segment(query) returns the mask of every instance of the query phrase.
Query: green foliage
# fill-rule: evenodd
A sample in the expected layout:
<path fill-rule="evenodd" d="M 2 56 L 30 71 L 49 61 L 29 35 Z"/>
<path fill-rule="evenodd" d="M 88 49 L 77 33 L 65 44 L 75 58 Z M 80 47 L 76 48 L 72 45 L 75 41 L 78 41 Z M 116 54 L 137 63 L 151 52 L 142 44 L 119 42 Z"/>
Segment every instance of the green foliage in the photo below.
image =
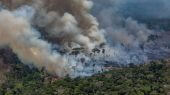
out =
<path fill-rule="evenodd" d="M 163 85 L 167 82 L 165 77 L 164 74 L 166 71 L 166 65 L 161 63 L 151 62 L 152 63 L 148 64 L 126 68 L 117 68 L 110 71 L 99 74 L 89 77 L 80 78 L 80 77 L 73 79 L 72 79 L 68 77 L 62 79 L 56 78 L 53 76 L 49 75 L 45 72 L 41 71 L 41 72 L 36 69 L 30 69 L 29 67 L 22 64 L 16 64 L 11 67 L 13 68 L 11 72 L 7 74 L 7 81 L 0 88 L 0 95 L 53 95 L 166 95 Z"/>

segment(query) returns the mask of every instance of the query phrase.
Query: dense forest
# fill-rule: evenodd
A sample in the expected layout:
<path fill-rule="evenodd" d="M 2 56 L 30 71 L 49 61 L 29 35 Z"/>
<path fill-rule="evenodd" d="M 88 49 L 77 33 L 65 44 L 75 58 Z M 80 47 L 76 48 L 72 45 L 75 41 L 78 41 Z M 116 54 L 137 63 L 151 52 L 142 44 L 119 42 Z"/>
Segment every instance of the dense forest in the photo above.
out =
<path fill-rule="evenodd" d="M 150 62 L 149 64 L 145 64 L 137 65 L 131 64 L 127 66 L 119 68 L 115 68 L 109 71 L 94 75 L 90 77 L 83 77 L 71 78 L 67 77 L 63 78 L 59 78 L 55 76 L 50 75 L 46 72 L 43 70 L 40 71 L 34 68 L 31 68 L 31 69 L 27 66 L 21 63 L 15 64 L 10 64 L 10 71 L 9 71 L 5 73 L 6 79 L 5 77 L 5 82 L 1 83 L 0 91 L 0 95 L 167 95 L 168 91 L 170 88 L 169 81 L 170 77 L 170 72 L 168 68 L 168 61 L 158 61 L 154 62 Z"/>

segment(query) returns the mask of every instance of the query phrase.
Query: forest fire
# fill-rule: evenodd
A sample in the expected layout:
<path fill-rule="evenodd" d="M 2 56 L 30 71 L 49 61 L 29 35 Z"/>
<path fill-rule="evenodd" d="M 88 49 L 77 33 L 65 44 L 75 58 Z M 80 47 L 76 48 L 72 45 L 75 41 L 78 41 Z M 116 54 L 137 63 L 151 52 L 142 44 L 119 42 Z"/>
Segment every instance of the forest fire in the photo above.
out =
<path fill-rule="evenodd" d="M 100 7 L 103 1 L 96 2 L 96 0 L 29 0 L 1 0 L 0 7 L 0 46 L 3 48 L 9 47 L 14 54 L 18 57 L 21 62 L 28 65 L 32 65 L 40 69 L 44 68 L 50 73 L 62 77 L 69 75 L 74 77 L 79 76 L 89 76 L 96 73 L 104 71 L 105 66 L 110 65 L 119 66 L 123 64 L 128 64 L 132 63 L 139 64 L 144 63 L 153 59 L 158 56 L 150 56 L 150 51 L 154 49 L 153 44 L 163 42 L 163 39 L 156 38 L 154 41 L 149 39 L 150 35 L 156 35 L 155 30 L 153 29 L 148 29 L 147 25 L 140 23 L 136 20 L 131 17 L 125 17 L 120 15 L 117 11 L 117 5 L 121 4 L 121 1 L 107 1 L 109 2 L 114 2 L 109 4 L 115 4 L 115 7 L 109 7 L 114 10 L 109 10 L 105 7 Z M 163 48 L 168 45 L 169 47 L 169 43 L 165 43 L 159 45 L 162 49 L 157 48 L 151 53 L 157 53 L 153 55 L 155 55 L 159 52 L 164 52 L 165 56 L 169 56 L 168 48 Z M 114 21 L 109 21 L 106 19 L 111 19 Z M 101 8 L 101 11 L 96 9 Z M 92 12 L 88 11 L 92 9 Z"/>

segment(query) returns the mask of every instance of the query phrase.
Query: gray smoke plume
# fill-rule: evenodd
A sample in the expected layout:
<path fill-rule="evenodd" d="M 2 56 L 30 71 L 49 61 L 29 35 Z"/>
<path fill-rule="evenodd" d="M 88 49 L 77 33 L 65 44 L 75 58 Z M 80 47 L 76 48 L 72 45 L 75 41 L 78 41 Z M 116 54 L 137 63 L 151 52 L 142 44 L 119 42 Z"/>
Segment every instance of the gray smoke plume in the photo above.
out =
<path fill-rule="evenodd" d="M 105 50 L 111 50 L 106 53 L 109 54 L 110 59 L 109 60 L 113 59 L 113 60 L 119 63 L 125 64 L 130 63 L 142 63 L 148 60 L 147 55 L 145 52 L 145 44 L 147 43 L 149 35 L 153 34 L 153 30 L 148 29 L 146 25 L 142 23 L 139 22 L 132 17 L 134 16 L 124 16 L 124 14 L 128 11 L 122 11 L 123 7 L 126 7 L 128 2 L 136 2 L 140 3 L 136 0 L 107 0 L 107 2 L 102 0 L 93 0 L 94 2 L 94 6 L 92 10 L 92 14 L 97 17 L 98 20 L 100 24 L 100 27 L 104 29 L 105 31 L 105 35 L 109 46 L 105 47 L 107 49 Z"/>
<path fill-rule="evenodd" d="M 110 44 L 113 51 L 118 51 L 117 55 L 123 57 L 117 57 L 119 63 L 120 62 L 125 59 L 126 60 L 122 63 L 141 63 L 145 62 L 149 60 L 158 59 L 162 56 L 161 58 L 169 58 L 169 43 L 167 40 L 169 39 L 168 35 L 169 35 L 168 31 L 165 33 L 161 33 L 161 31 L 163 32 L 167 31 L 161 29 L 166 29 L 169 25 L 168 20 L 170 16 L 170 2 L 167 0 L 106 0 L 108 1 L 100 0 L 93 0 L 94 2 L 94 6 L 92 10 L 92 14 L 98 18 L 100 25 L 104 30 L 105 28 L 105 35 L 107 39 L 108 44 Z M 150 26 L 148 30 L 148 26 L 152 25 L 154 26 L 154 23 L 156 27 L 151 27 Z M 154 41 L 150 40 L 150 36 L 152 40 L 153 40 L 154 37 Z M 155 24 L 155 21 L 156 21 L 158 24 Z M 164 45 L 160 44 L 164 42 Z M 154 36 L 152 35 L 156 35 L 156 38 Z M 158 34 L 160 37 L 157 36 Z"/>
<path fill-rule="evenodd" d="M 2 10 L 0 13 L 0 45 L 6 45 L 10 47 L 12 49 L 14 53 L 16 53 L 23 63 L 31 64 L 33 63 L 36 67 L 41 68 L 43 68 L 44 67 L 48 72 L 56 74 L 61 77 L 68 73 L 67 67 L 66 65 L 67 63 L 65 59 L 57 53 L 51 50 L 51 44 L 47 43 L 47 42 L 40 39 L 40 35 L 36 30 L 32 29 L 28 21 L 25 19 L 21 17 L 17 17 L 11 12 L 6 10 Z M 5 25 L 4 23 L 5 21 Z"/>
<path fill-rule="evenodd" d="M 92 8 L 93 3 L 91 1 L 85 0 L 37 0 L 5 0 L 1 2 L 6 5 L 8 9 L 13 10 L 23 5 L 28 5 L 34 8 L 35 10 L 36 11 L 31 23 L 35 26 L 40 28 L 44 30 L 40 32 L 46 32 L 48 36 L 45 37 L 49 40 L 50 40 L 54 41 L 59 44 L 63 45 L 66 43 L 75 43 L 89 50 L 93 48 L 97 45 L 99 45 L 105 41 L 104 37 L 101 30 L 99 29 L 98 28 L 98 24 L 99 25 L 95 18 L 90 13 L 89 15 L 88 10 Z"/>
<path fill-rule="evenodd" d="M 95 3 L 93 11 L 94 11 L 94 14 L 98 19 L 100 23 L 101 27 L 105 29 L 107 38 L 111 38 L 108 40 L 113 40 L 109 42 L 112 44 L 123 44 L 123 45 L 131 48 L 132 47 L 137 47 L 141 44 L 143 44 L 147 41 L 148 37 L 151 33 L 152 31 L 148 29 L 147 28 L 144 24 L 141 24 L 137 21 L 130 17 L 126 18 L 119 13 L 120 9 L 118 8 L 122 5 L 125 5 L 123 4 L 129 1 L 127 0 L 109 0 L 106 2 L 102 0 L 93 0 Z M 136 0 L 132 0 L 134 1 Z"/>
<path fill-rule="evenodd" d="M 71 60 L 67 60 L 70 55 L 65 55 L 63 56 L 53 50 L 53 45 L 47 42 L 51 42 L 57 46 L 70 50 L 68 47 L 73 48 L 69 46 L 78 46 L 84 48 L 87 53 L 97 46 L 105 42 L 105 37 L 104 39 L 103 31 L 98 28 L 99 25 L 95 17 L 94 17 L 88 12 L 91 8 L 93 4 L 91 1 L 85 0 L 1 0 L 0 23 L 0 40 L 1 38 L 0 45 L 3 46 L 8 46 L 12 49 L 14 53 L 16 53 L 23 63 L 32 64 L 37 67 L 41 69 L 41 68 L 45 68 L 48 72 L 56 75 L 62 77 L 68 74 L 72 74 L 72 66 L 76 59 L 71 57 Z"/>

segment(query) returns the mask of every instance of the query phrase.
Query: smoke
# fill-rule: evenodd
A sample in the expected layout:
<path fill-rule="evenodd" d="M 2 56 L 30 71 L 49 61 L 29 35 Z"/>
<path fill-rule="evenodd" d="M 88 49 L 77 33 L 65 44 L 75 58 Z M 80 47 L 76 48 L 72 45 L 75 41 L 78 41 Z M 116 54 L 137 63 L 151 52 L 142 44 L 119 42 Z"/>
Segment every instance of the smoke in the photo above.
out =
<path fill-rule="evenodd" d="M 144 0 L 140 1 L 134 0 L 125 0 L 125 3 L 121 5 L 119 5 L 120 9 L 120 11 L 121 11 L 123 15 L 130 16 L 131 16 L 137 19 L 139 18 L 150 19 L 169 19 L 170 15 L 170 2 L 167 0 Z"/>
<path fill-rule="evenodd" d="M 154 34 L 154 30 L 151 30 L 146 27 L 148 26 L 143 23 L 140 23 L 136 18 L 135 20 L 134 15 L 124 15 L 128 12 L 132 12 L 131 11 L 125 10 L 122 9 L 126 9 L 128 8 L 124 8 L 129 6 L 129 2 L 137 2 L 139 5 L 141 1 L 138 2 L 137 0 L 107 0 L 107 2 L 102 0 L 93 0 L 94 2 L 94 6 L 92 10 L 92 14 L 97 18 L 100 24 L 100 27 L 104 29 L 105 31 L 105 35 L 107 42 L 106 50 L 110 50 L 107 53 L 109 56 L 107 60 L 111 60 L 118 63 L 122 64 L 135 63 L 143 63 L 149 60 L 148 57 L 147 53 L 148 49 L 147 51 L 144 45 L 148 43 L 148 39 L 151 34 Z M 142 11 L 136 9 L 134 6 L 133 8 L 135 11 L 135 8 L 137 13 Z M 145 14 L 145 12 L 142 13 Z"/>
<path fill-rule="evenodd" d="M 124 46 L 132 48 L 133 47 L 138 47 L 138 46 L 143 44 L 146 42 L 147 42 L 148 37 L 152 32 L 152 30 L 148 29 L 145 25 L 140 23 L 132 18 L 133 17 L 129 17 L 125 18 L 122 14 L 119 13 L 120 9 L 119 9 L 121 5 L 125 5 L 126 1 L 127 2 L 129 1 L 115 0 L 108 0 L 108 2 L 105 2 L 101 0 L 94 0 L 95 4 L 93 11 L 95 16 L 97 17 L 100 23 L 101 27 L 105 29 L 107 31 L 106 35 L 108 39 L 109 38 L 111 44 L 123 44 Z M 132 0 L 134 1 L 136 0 Z M 103 4 L 104 2 L 104 6 Z"/>
<path fill-rule="evenodd" d="M 44 32 L 47 33 L 46 38 L 47 39 L 61 45 L 63 45 L 66 43 L 70 43 L 72 42 L 77 44 L 89 50 L 95 47 L 95 46 L 105 42 L 104 35 L 103 37 L 102 30 L 98 29 L 98 25 L 99 25 L 95 18 L 90 14 L 89 14 L 88 10 L 92 7 L 93 3 L 91 1 L 85 0 L 64 0 L 66 1 L 60 0 L 21 0 L 5 1 L 7 0 L 1 2 L 8 6 L 10 6 L 6 8 L 13 10 L 23 5 L 29 5 L 35 9 L 35 14 L 31 22 L 32 24 L 42 30 L 44 30 L 40 32 Z"/>
<path fill-rule="evenodd" d="M 6 45 L 12 48 L 13 52 L 17 54 L 18 56 L 22 61 L 22 62 L 30 64 L 34 63 L 35 66 L 39 68 L 45 68 L 48 72 L 57 74 L 58 76 L 62 76 L 68 73 L 66 69 L 66 64 L 67 64 L 65 59 L 57 53 L 56 52 L 51 50 L 51 44 L 50 44 L 45 41 L 40 39 L 40 35 L 36 30 L 32 29 L 28 21 L 25 19 L 21 17 L 17 17 L 13 15 L 10 11 L 4 10 L 0 12 L 0 40 L 1 45 Z M 4 23 L 5 21 L 5 25 Z"/>
<path fill-rule="evenodd" d="M 112 59 L 116 60 L 118 63 L 123 61 L 123 63 L 141 63 L 145 62 L 149 60 L 167 58 L 167 55 L 169 58 L 169 49 L 166 47 L 169 47 L 169 42 L 167 41 L 169 37 L 168 37 L 164 35 L 169 35 L 169 33 L 163 33 L 159 32 L 161 30 L 157 30 L 160 26 L 160 28 L 163 32 L 167 30 L 162 30 L 169 26 L 168 22 L 170 10 L 170 4 L 168 0 L 115 0 L 109 0 L 105 1 L 101 0 L 93 0 L 94 2 L 94 6 L 92 10 L 92 14 L 99 20 L 100 26 L 101 28 L 105 29 L 105 35 L 108 43 L 113 51 L 116 51 L 120 53 L 115 54 L 120 57 L 115 57 L 115 55 L 112 55 Z M 159 35 L 160 37 L 157 36 L 155 40 L 151 42 L 150 37 L 152 35 Z M 151 29 L 147 29 L 149 25 L 154 26 L 155 23 L 156 27 L 149 27 Z M 161 43 L 165 43 L 162 46 Z M 113 58 L 121 59 L 117 60 Z M 156 20 L 156 24 L 155 22 L 155 18 Z M 166 20 L 161 20 L 164 19 Z M 145 23 L 140 23 L 143 22 Z"/>
<path fill-rule="evenodd" d="M 153 30 L 148 29 L 146 25 L 138 22 L 138 21 L 134 19 L 130 16 L 131 17 L 126 17 L 120 13 L 120 7 L 129 1 L 119 0 L 109 0 L 106 2 L 102 0 L 93 0 L 94 2 L 94 7 L 92 11 L 93 15 L 95 15 L 99 21 L 100 25 L 105 31 L 105 36 L 107 41 L 107 45 L 109 45 L 105 47 L 106 50 L 110 50 L 106 53 L 109 57 L 105 60 L 109 60 L 120 64 L 125 64 L 134 63 L 139 64 L 148 61 L 148 57 L 145 49 L 145 44 L 147 43 L 149 35 L 153 34 Z"/>
<path fill-rule="evenodd" d="M 91 1 L 85 0 L 64 0 L 66 1 L 60 0 L 1 0 L 0 23 L 0 46 L 9 46 L 13 51 L 20 59 L 24 63 L 28 64 L 32 64 L 40 69 L 45 68 L 48 72 L 56 75 L 62 77 L 68 74 L 72 74 L 72 65 L 74 65 L 77 58 L 73 58 L 69 54 L 74 46 L 78 46 L 83 48 L 86 53 L 90 52 L 94 48 L 105 42 L 105 37 L 104 39 L 103 31 L 98 28 L 99 25 L 95 17 L 92 16 L 89 12 L 93 4 Z M 59 48 L 63 50 L 67 51 L 67 54 L 63 55 L 57 52 L 60 51 Z M 54 47 L 57 47 L 56 50 L 54 50 Z M 71 58 L 71 60 L 68 59 Z"/>
<path fill-rule="evenodd" d="M 92 0 L 96 3 L 93 5 L 97 6 L 94 8 L 98 10 L 96 11 L 98 11 L 105 8 L 112 9 L 112 11 L 116 11 L 115 10 L 120 14 L 127 17 L 132 17 L 136 19 L 142 19 L 140 18 L 149 19 L 169 19 L 170 15 L 170 4 L 169 0 L 139 0 L 141 1 L 137 0 L 108 0 L 105 2 L 102 0 Z"/>

